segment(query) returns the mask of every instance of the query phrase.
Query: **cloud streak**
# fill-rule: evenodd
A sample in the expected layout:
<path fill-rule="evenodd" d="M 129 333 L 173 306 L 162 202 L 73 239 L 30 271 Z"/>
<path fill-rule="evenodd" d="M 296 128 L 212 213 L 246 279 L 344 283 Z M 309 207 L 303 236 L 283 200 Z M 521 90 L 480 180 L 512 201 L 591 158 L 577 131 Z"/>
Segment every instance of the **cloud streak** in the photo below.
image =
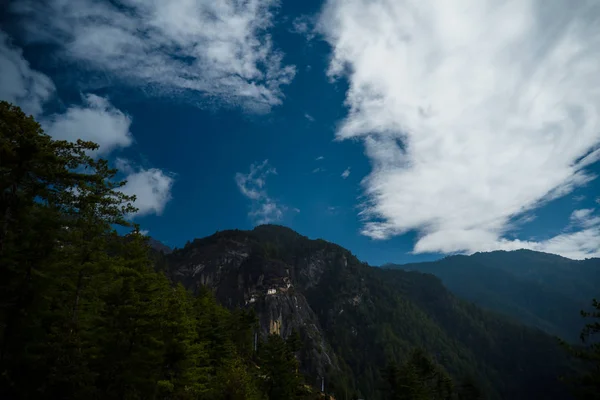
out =
<path fill-rule="evenodd" d="M 251 164 L 249 174 L 237 173 L 235 176 L 235 181 L 241 193 L 246 197 L 251 200 L 251 208 L 248 216 L 257 224 L 265 224 L 280 221 L 283 217 L 284 213 L 288 208 L 279 204 L 267 194 L 266 187 L 266 178 L 270 175 L 277 174 L 276 170 L 268 164 L 268 160 L 264 160 L 261 164 Z"/>
<path fill-rule="evenodd" d="M 341 177 L 344 179 L 346 179 L 350 176 L 351 170 L 350 172 L 350 167 L 349 167 L 345 170 L 344 170 L 342 174 L 341 173 Z"/>
<path fill-rule="evenodd" d="M 264 112 L 281 103 L 283 96 L 282 87 L 290 83 L 295 74 L 295 66 L 282 64 L 283 54 L 274 47 L 268 31 L 272 24 L 273 12 L 277 0 L 250 0 L 242 2 L 234 0 L 211 1 L 203 0 L 175 0 L 171 1 L 141 0 L 102 1 L 90 0 L 50 0 L 46 2 L 23 0 L 12 4 L 12 11 L 21 16 L 30 41 L 51 43 L 60 47 L 62 57 L 90 70 L 108 74 L 121 79 L 124 83 L 139 85 L 150 91 L 155 90 L 164 95 L 188 96 L 192 99 L 242 106 L 253 111 Z"/>
<path fill-rule="evenodd" d="M 592 2 L 555 1 L 550 5 L 540 0 L 515 0 L 498 3 L 492 0 L 458 0 L 450 2 L 427 0 L 328 0 L 317 27 L 333 48 L 328 74 L 333 79 L 345 77 L 350 85 L 345 98 L 349 113 L 337 132 L 338 139 L 362 138 L 373 172 L 363 181 L 367 200 L 360 215 L 364 218 L 363 234 L 379 240 L 414 230 L 420 233 L 414 252 L 468 252 L 525 247 L 580 258 L 600 255 L 600 231 L 598 226 L 580 226 L 581 231 L 568 233 L 540 242 L 511 241 L 504 237 L 514 229 L 514 220 L 548 201 L 565 195 L 596 178 L 585 169 L 600 158 L 600 75 L 596 72 L 600 58 L 600 6 Z"/>
<path fill-rule="evenodd" d="M 306 40 L 310 42 L 312 40 L 316 37 L 316 33 L 314 29 L 315 22 L 314 17 L 303 15 L 305 16 L 300 16 L 296 18 L 292 21 L 292 26 L 290 30 L 293 33 L 299 34 L 305 37 Z"/>

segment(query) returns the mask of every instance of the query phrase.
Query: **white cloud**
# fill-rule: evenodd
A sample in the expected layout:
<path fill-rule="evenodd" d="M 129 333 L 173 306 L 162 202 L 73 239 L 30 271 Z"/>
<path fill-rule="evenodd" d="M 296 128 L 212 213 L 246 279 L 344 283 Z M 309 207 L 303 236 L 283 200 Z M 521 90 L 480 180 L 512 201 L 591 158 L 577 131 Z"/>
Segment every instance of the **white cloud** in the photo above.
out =
<path fill-rule="evenodd" d="M 249 216 L 255 220 L 257 224 L 265 224 L 282 220 L 283 214 L 283 210 L 278 204 L 267 198 L 250 212 Z"/>
<path fill-rule="evenodd" d="M 0 100 L 4 100 L 19 106 L 22 110 L 28 114 L 38 115 L 42 112 L 43 104 L 51 97 L 55 90 L 55 87 L 51 79 L 38 71 L 32 70 L 29 64 L 23 57 L 21 49 L 14 46 L 6 33 L 0 30 Z"/>
<path fill-rule="evenodd" d="M 412 230 L 420 232 L 415 252 L 469 252 L 519 246 L 543 248 L 576 258 L 597 254 L 600 244 L 591 230 L 561 235 L 542 243 L 528 243 L 506 240 L 513 219 L 540 206 L 547 200 L 562 196 L 595 178 L 583 168 L 598 160 L 600 139 L 600 75 L 596 72 L 600 59 L 600 10 L 597 3 L 589 2 L 519 0 L 499 2 L 492 0 L 461 0 L 442 2 L 431 0 L 329 0 L 322 13 L 319 28 L 333 48 L 328 74 L 333 78 L 345 76 L 349 83 L 346 100 L 350 112 L 337 133 L 338 138 L 363 138 L 373 170 L 363 183 L 368 198 L 361 216 L 365 219 L 363 233 L 374 238 L 385 238 Z"/>
<path fill-rule="evenodd" d="M 242 2 L 237 0 L 210 1 L 206 0 L 124 0 L 112 2 L 101 2 L 94 0 L 49 0 L 44 3 L 32 0 L 22 0 L 13 4 L 12 11 L 21 16 L 30 40 L 48 42 L 59 45 L 62 49 L 62 56 L 92 70 L 121 78 L 125 83 L 143 85 L 145 89 L 156 90 L 167 95 L 172 94 L 208 97 L 213 101 L 245 106 L 255 111 L 266 111 L 282 102 L 283 95 L 281 87 L 290 83 L 295 73 L 295 66 L 282 64 L 283 54 L 274 48 L 271 38 L 267 31 L 271 27 L 276 0 L 250 0 Z"/>
<path fill-rule="evenodd" d="M 276 170 L 268 165 L 268 160 L 264 160 L 261 164 L 251 164 L 249 174 L 237 173 L 235 177 L 236 183 L 242 194 L 252 200 L 258 200 L 267 196 L 264 188 L 267 176 L 272 174 L 276 174 Z"/>
<path fill-rule="evenodd" d="M 292 28 L 289 30 L 293 33 L 296 33 L 304 36 L 308 42 L 317 37 L 314 28 L 315 22 L 314 17 L 305 15 L 295 18 L 292 22 Z"/>
<path fill-rule="evenodd" d="M 94 142 L 99 144 L 98 155 L 105 155 L 120 147 L 127 147 L 133 143 L 133 137 L 130 132 L 131 118 L 110 104 L 108 99 L 87 93 L 84 97 L 84 106 L 71 106 L 64 114 L 57 114 L 43 120 L 45 131 L 55 139 L 73 141 L 80 139 Z"/>
<path fill-rule="evenodd" d="M 344 179 L 348 178 L 351 172 L 350 169 L 350 168 L 349 166 L 346 170 L 345 169 L 341 175 L 342 178 Z"/>
<path fill-rule="evenodd" d="M 313 169 L 312 173 L 324 172 L 325 170 L 324 168 L 318 167 L 314 169 Z"/>
<path fill-rule="evenodd" d="M 37 71 L 31 69 L 28 62 L 23 58 L 21 49 L 12 45 L 9 38 L 4 32 L 0 31 L 0 99 L 8 101 L 21 107 L 24 111 L 37 117 L 45 131 L 55 139 L 74 141 L 80 139 L 92 141 L 100 145 L 98 154 L 105 155 L 118 147 L 127 147 L 134 141 L 129 129 L 132 120 L 122 112 L 111 105 L 107 99 L 91 94 L 83 96 L 83 105 L 72 105 L 64 114 L 57 114 L 47 117 L 41 116 L 44 103 L 55 93 L 55 86 L 49 77 Z"/>
<path fill-rule="evenodd" d="M 578 196 L 573 196 L 573 198 L 572 198 L 574 202 L 580 202 L 586 199 L 586 196 L 582 195 L 576 195 Z"/>
<path fill-rule="evenodd" d="M 600 249 L 598 244 L 600 243 L 600 216 L 595 214 L 593 209 L 579 209 L 572 212 L 570 219 L 571 223 L 567 226 L 568 231 L 543 241 L 527 241 L 500 239 L 495 242 L 491 241 L 487 242 L 482 241 L 482 251 L 499 249 L 506 250 L 514 250 L 523 248 L 550 253 L 559 254 L 566 257 L 574 259 L 579 259 L 595 257 L 600 257 Z"/>
<path fill-rule="evenodd" d="M 248 215 L 256 224 L 264 224 L 279 221 L 283 218 L 283 214 L 288 208 L 279 204 L 267 194 L 265 186 L 267 177 L 272 174 L 276 174 L 276 170 L 268 165 L 268 160 L 264 160 L 261 164 L 251 164 L 249 174 L 237 173 L 235 176 L 236 183 L 241 193 L 246 197 L 252 201 L 251 209 Z"/>
<path fill-rule="evenodd" d="M 133 166 L 131 164 L 129 160 L 122 158 L 117 157 L 115 160 L 115 167 L 121 172 L 125 174 L 131 174 L 136 171 L 135 170 Z"/>
<path fill-rule="evenodd" d="M 314 160 L 319 161 L 324 159 L 324 156 L 320 156 L 318 157 Z"/>
<path fill-rule="evenodd" d="M 159 169 L 155 168 L 146 169 L 132 166 L 128 161 L 122 159 L 118 159 L 117 166 L 120 170 L 126 173 L 126 185 L 119 190 L 128 195 L 135 195 L 136 199 L 134 205 L 138 210 L 134 216 L 142 216 L 152 214 L 161 215 L 166 205 L 172 198 L 171 191 L 174 181 L 174 176 Z"/>
<path fill-rule="evenodd" d="M 5 32 L 0 31 L 0 100 L 6 100 L 19 106 L 26 112 L 38 117 L 44 130 L 55 139 L 73 141 L 80 139 L 94 142 L 100 145 L 96 155 L 106 155 L 119 147 L 127 147 L 133 143 L 133 137 L 130 132 L 131 118 L 113 106 L 107 99 L 93 94 L 88 94 L 83 97 L 83 105 L 69 107 L 65 113 L 41 118 L 43 106 L 55 90 L 52 80 L 44 74 L 31 69 L 28 62 L 23 58 L 21 50 L 13 46 Z M 173 176 L 155 168 L 148 169 L 134 168 L 127 160 L 117 159 L 117 167 L 127 175 L 127 184 L 121 189 L 125 194 L 138 196 L 134 204 L 138 209 L 137 216 L 154 213 L 160 215 L 171 198 L 171 189 L 173 182 Z"/>
<path fill-rule="evenodd" d="M 586 228 L 592 228 L 600 225 L 600 216 L 594 215 L 595 209 L 578 209 L 573 211 L 570 218 L 571 222 L 579 226 Z"/>
<path fill-rule="evenodd" d="M 304 115 L 307 120 L 311 122 L 314 122 L 315 121 L 314 116 L 313 118 L 310 114 L 306 113 L 304 114 L 306 115 Z"/>

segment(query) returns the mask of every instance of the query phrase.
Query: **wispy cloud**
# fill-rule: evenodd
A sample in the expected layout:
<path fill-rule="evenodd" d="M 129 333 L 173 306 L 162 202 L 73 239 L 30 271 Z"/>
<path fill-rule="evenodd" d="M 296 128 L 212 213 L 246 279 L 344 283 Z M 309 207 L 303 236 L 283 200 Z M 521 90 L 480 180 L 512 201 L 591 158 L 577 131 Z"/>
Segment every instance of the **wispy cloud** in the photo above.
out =
<path fill-rule="evenodd" d="M 314 30 L 315 25 L 315 21 L 313 16 L 302 15 L 296 18 L 292 22 L 292 26 L 290 30 L 291 32 L 299 34 L 304 36 L 308 42 L 316 37 L 315 28 Z"/>
<path fill-rule="evenodd" d="M 288 208 L 279 204 L 267 194 L 266 187 L 266 179 L 269 175 L 276 174 L 276 170 L 269 165 L 268 160 L 264 160 L 261 164 L 251 164 L 249 173 L 236 173 L 235 180 L 240 192 L 252 202 L 250 211 L 248 215 L 256 224 L 263 224 L 280 221 L 283 217 L 284 213 Z"/>
<path fill-rule="evenodd" d="M 578 226 L 581 226 L 585 228 L 591 228 L 596 226 L 600 226 L 600 216 L 594 215 L 595 209 L 591 208 L 589 209 L 578 209 L 572 212 L 570 220 Z"/>
<path fill-rule="evenodd" d="M 460 0 L 449 2 L 429 0 L 328 0 L 318 26 L 333 49 L 328 75 L 332 78 L 347 77 L 349 84 L 346 101 L 350 111 L 337 132 L 338 138 L 363 138 L 373 170 L 363 183 L 367 200 L 361 215 L 365 221 L 363 234 L 380 239 L 414 230 L 420 233 L 414 252 L 467 252 L 525 247 L 554 252 L 576 258 L 598 255 L 600 251 L 600 228 L 580 226 L 581 231 L 564 234 L 542 242 L 520 242 L 506 239 L 514 219 L 596 178 L 585 169 L 600 158 L 600 75 L 596 72 L 600 58 L 600 29 L 598 5 L 592 2 L 556 1 L 549 5 L 542 1 L 515 0 L 499 3 L 492 0 Z"/>
<path fill-rule="evenodd" d="M 318 167 L 314 169 L 313 169 L 312 173 L 324 172 L 325 170 L 324 168 Z"/>
<path fill-rule="evenodd" d="M 319 161 L 324 159 L 324 156 L 320 156 L 318 157 L 314 160 Z"/>
<path fill-rule="evenodd" d="M 327 209 L 327 213 L 331 215 L 336 215 L 340 214 L 341 208 L 337 206 L 328 206 Z"/>
<path fill-rule="evenodd" d="M 83 104 L 69 107 L 66 112 L 42 119 L 43 125 L 48 134 L 56 139 L 72 141 L 79 139 L 96 142 L 99 146 L 98 155 L 105 155 L 120 147 L 129 147 L 133 142 L 133 137 L 130 132 L 131 118 L 115 107 L 105 98 L 92 94 L 88 94 L 83 97 Z"/>
<path fill-rule="evenodd" d="M 574 202 L 580 202 L 586 199 L 586 196 L 582 195 L 577 195 L 579 196 L 573 196 L 573 198 L 572 198 Z"/>
<path fill-rule="evenodd" d="M 55 93 L 55 85 L 49 77 L 39 72 L 32 69 L 29 64 L 23 57 L 21 49 L 13 45 L 11 40 L 7 34 L 0 30 L 0 99 L 19 105 L 26 113 L 36 116 L 41 113 L 45 102 Z"/>
<path fill-rule="evenodd" d="M 208 1 L 200 0 L 147 1 L 137 0 L 106 1 L 86 0 L 49 0 L 45 2 L 24 0 L 13 3 L 12 11 L 20 15 L 30 41 L 48 42 L 59 46 L 62 57 L 90 70 L 110 74 L 128 84 L 142 85 L 147 90 L 154 90 L 166 95 L 190 96 L 195 100 L 208 98 L 215 102 L 231 105 L 240 105 L 257 112 L 266 111 L 282 102 L 282 86 L 289 84 L 295 75 L 295 66 L 282 64 L 283 54 L 274 47 L 268 31 L 272 24 L 276 0 L 250 0 L 242 2 L 235 0 Z"/>
<path fill-rule="evenodd" d="M 345 179 L 349 177 L 351 172 L 350 169 L 352 168 L 348 167 L 346 170 L 345 169 L 341 175 L 342 178 Z"/>
<path fill-rule="evenodd" d="M 304 115 L 307 120 L 311 122 L 314 122 L 315 120 L 310 114 L 306 113 L 304 114 L 306 115 Z"/>

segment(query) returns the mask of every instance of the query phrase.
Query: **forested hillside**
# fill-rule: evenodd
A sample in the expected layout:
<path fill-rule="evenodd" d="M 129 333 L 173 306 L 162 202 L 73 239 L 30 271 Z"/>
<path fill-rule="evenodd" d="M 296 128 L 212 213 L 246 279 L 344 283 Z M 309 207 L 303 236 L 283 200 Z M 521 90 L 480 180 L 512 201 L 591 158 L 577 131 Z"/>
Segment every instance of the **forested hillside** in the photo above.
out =
<path fill-rule="evenodd" d="M 195 240 L 167 257 L 171 276 L 191 289 L 206 285 L 214 289 L 219 300 L 232 306 L 249 306 L 261 316 L 263 333 L 267 334 L 275 322 L 282 334 L 298 328 L 307 344 L 307 351 L 326 352 L 324 357 L 308 357 L 314 365 L 301 364 L 306 375 L 314 379 L 325 374 L 327 389 L 338 394 L 350 393 L 372 399 L 384 398 L 379 388 L 385 376 L 382 366 L 403 363 L 415 347 L 424 349 L 456 382 L 475 380 L 488 398 L 529 399 L 539 395 L 545 398 L 565 398 L 566 392 L 557 379 L 570 371 L 568 358 L 555 339 L 536 329 L 526 327 L 454 297 L 436 277 L 416 272 L 372 268 L 356 259 L 350 252 L 336 245 L 320 240 L 311 240 L 283 227 L 268 225 L 258 227 L 251 231 L 224 231 L 207 238 Z M 301 311 L 286 307 L 288 303 L 301 305 Z M 310 332 L 302 327 L 316 325 L 318 329 Z M 275 294 L 268 295 L 270 288 L 276 289 Z"/>
<path fill-rule="evenodd" d="M 488 253 L 479 253 L 469 256 L 453 256 L 434 262 L 401 265 L 387 264 L 384 268 L 411 270 L 434 274 L 455 294 L 482 307 L 500 312 L 525 324 L 537 327 L 551 334 L 559 336 L 573 342 L 578 342 L 583 323 L 578 311 L 587 306 L 590 300 L 598 295 L 600 284 L 600 259 L 592 259 L 577 261 L 555 255 L 524 250 L 510 252 L 500 251 Z"/>
<path fill-rule="evenodd" d="M 129 218 L 134 200 L 118 190 L 123 186 L 105 160 L 93 157 L 94 143 L 53 141 L 33 119 L 6 102 L 0 102 L 0 333 L 0 399 L 318 399 L 331 394 L 337 399 L 569 399 L 567 387 L 557 378 L 581 372 L 566 350 L 551 336 L 482 309 L 451 294 L 437 278 L 427 274 L 369 267 L 340 246 L 321 240 L 310 240 L 282 226 L 262 225 L 251 231 L 224 231 L 172 251 L 149 240 Z M 597 383 L 597 355 L 579 347 L 569 350 L 577 356 L 590 354 L 592 368 L 584 383 Z"/>

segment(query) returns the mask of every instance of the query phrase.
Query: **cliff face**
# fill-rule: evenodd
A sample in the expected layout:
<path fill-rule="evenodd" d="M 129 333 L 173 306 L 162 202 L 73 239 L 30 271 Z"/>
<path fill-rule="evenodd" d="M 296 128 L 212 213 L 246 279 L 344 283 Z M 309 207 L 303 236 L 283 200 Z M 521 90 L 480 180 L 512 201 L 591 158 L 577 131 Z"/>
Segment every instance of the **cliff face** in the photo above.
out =
<path fill-rule="evenodd" d="M 491 399 L 528 399 L 532 398 L 567 399 L 564 388 L 555 378 L 570 368 L 563 351 L 554 338 L 480 309 L 457 298 L 444 287 L 439 279 L 427 274 L 369 267 L 340 246 L 321 240 L 310 240 L 287 228 L 272 225 L 258 227 L 251 231 L 227 231 L 194 241 L 164 257 L 167 273 L 171 279 L 193 290 L 203 286 L 211 288 L 221 303 L 232 308 L 241 307 L 254 309 L 258 315 L 261 337 L 275 332 L 286 339 L 295 328 L 300 334 L 304 347 L 299 355 L 301 368 L 313 386 L 320 388 L 323 376 L 326 390 L 343 396 L 353 393 L 359 398 L 380 399 L 381 369 L 390 361 L 401 362 L 412 349 L 419 346 L 435 357 L 437 361 L 456 378 L 474 376 Z"/>
<path fill-rule="evenodd" d="M 221 303 L 232 308 L 239 307 L 252 308 L 256 311 L 259 321 L 260 333 L 263 338 L 272 332 L 287 338 L 295 329 L 299 332 L 304 342 L 303 350 L 300 354 L 300 363 L 305 373 L 315 379 L 339 369 L 338 361 L 323 335 L 318 318 L 304 295 L 305 290 L 317 287 L 327 263 L 324 259 L 333 257 L 321 251 L 304 257 L 287 257 L 283 260 L 277 257 L 277 249 L 261 242 L 260 236 L 250 232 L 228 231 L 203 239 L 194 241 L 183 249 L 177 250 L 168 257 L 169 273 L 174 281 L 183 283 L 185 287 L 195 290 L 201 285 L 211 288 Z M 305 239 L 294 233 L 300 239 Z"/>

